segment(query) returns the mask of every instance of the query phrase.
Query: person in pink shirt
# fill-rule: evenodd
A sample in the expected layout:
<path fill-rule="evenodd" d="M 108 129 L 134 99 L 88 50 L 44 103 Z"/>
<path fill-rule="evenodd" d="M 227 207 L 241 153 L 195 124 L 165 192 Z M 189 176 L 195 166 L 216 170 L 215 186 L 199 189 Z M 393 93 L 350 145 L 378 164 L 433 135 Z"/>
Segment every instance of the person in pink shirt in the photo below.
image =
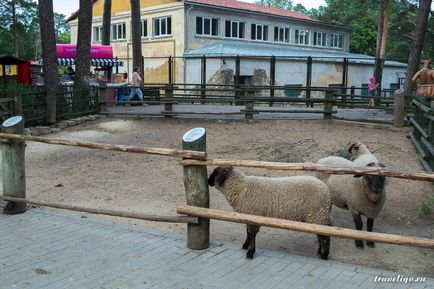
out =
<path fill-rule="evenodd" d="M 142 83 L 142 79 L 140 75 L 140 69 L 139 67 L 135 67 L 134 72 L 132 78 L 132 85 L 131 92 L 128 98 L 128 100 L 130 100 L 137 94 L 139 97 L 142 102 L 143 100 L 143 94 L 140 88 L 140 87 Z"/>
<path fill-rule="evenodd" d="M 375 96 L 376 88 L 378 87 L 378 83 L 376 83 L 376 80 L 374 76 L 371 76 L 369 79 L 368 94 L 369 96 L 373 97 Z M 368 107 L 368 113 L 370 109 L 372 110 L 373 114 L 376 114 L 375 109 L 375 102 L 374 98 L 372 98 L 369 100 Z"/>

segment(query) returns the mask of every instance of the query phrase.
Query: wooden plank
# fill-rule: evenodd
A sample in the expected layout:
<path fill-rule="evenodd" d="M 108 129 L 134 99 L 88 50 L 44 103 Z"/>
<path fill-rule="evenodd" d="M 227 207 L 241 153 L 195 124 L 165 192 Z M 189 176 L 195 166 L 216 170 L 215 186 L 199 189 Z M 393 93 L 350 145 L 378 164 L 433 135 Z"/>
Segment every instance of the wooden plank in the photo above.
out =
<path fill-rule="evenodd" d="M 258 113 L 320 113 L 320 114 L 324 113 L 324 110 L 279 110 L 261 109 L 256 109 L 252 111 Z M 337 110 L 332 110 L 332 113 L 337 113 Z M 245 112 L 245 110 L 240 110 L 241 112 Z"/>
<path fill-rule="evenodd" d="M 422 148 L 421 146 L 415 137 L 413 133 L 411 133 L 410 136 L 411 140 L 413 143 L 416 149 L 423 160 L 427 160 L 428 158 L 427 154 L 425 152 Z M 421 139 L 423 139 L 422 137 Z"/>
<path fill-rule="evenodd" d="M 8 139 L 39 142 L 49 144 L 61 145 L 79 147 L 83 147 L 93 149 L 115 151 L 132 153 L 149 154 L 165 156 L 176 157 L 183 157 L 193 159 L 207 160 L 207 156 L 206 152 L 202 152 L 185 150 L 179 150 L 159 148 L 143 147 L 130 146 L 122 145 L 115 145 L 102 143 L 82 142 L 73 141 L 60 139 L 52 139 L 48 138 L 31 136 L 12 134 L 8 134 L 0 133 L 0 139 Z"/>
<path fill-rule="evenodd" d="M 22 198 L 18 198 L 6 196 L 0 196 L 0 199 L 7 201 L 11 201 L 19 203 L 25 203 L 38 206 L 56 208 L 89 213 L 92 214 L 99 214 L 120 217 L 137 219 L 160 222 L 181 223 L 198 223 L 198 218 L 191 218 L 193 217 L 175 215 L 173 216 L 155 215 L 139 213 L 135 212 L 119 211 L 110 210 L 106 209 L 97 209 L 58 203 L 46 202 Z"/>
<path fill-rule="evenodd" d="M 389 244 L 402 245 L 434 249 L 434 239 L 421 238 L 409 236 L 369 232 L 330 226 L 306 223 L 286 220 L 253 215 L 244 214 L 233 212 L 182 205 L 178 205 L 176 211 L 180 214 L 185 214 L 198 217 L 248 224 L 264 226 L 295 231 L 329 236 L 349 239 L 353 239 L 370 241 Z"/>
<path fill-rule="evenodd" d="M 415 127 L 424 138 L 429 139 L 428 133 L 418 124 L 414 118 L 410 118 L 410 120 L 411 124 Z"/>
<path fill-rule="evenodd" d="M 351 174 L 376 175 L 390 177 L 434 182 L 434 174 L 423 172 L 390 170 L 386 168 L 380 167 L 376 168 L 370 167 L 360 167 L 340 168 L 312 163 L 294 163 L 272 162 L 249 160 L 238 160 L 216 159 L 210 159 L 205 161 L 193 160 L 182 160 L 178 163 L 183 166 L 194 165 L 230 166 L 241 167 L 246 167 L 267 169 L 280 170 L 309 171 L 321 172 L 331 174 L 340 174 L 338 175 Z"/>
<path fill-rule="evenodd" d="M 431 158 L 434 158 L 434 148 L 430 142 L 424 138 L 422 136 L 421 140 L 422 142 L 429 152 L 431 156 Z M 424 159 L 426 159 L 425 157 Z"/>
<path fill-rule="evenodd" d="M 193 115 L 237 115 L 244 114 L 244 112 L 198 112 L 180 111 L 169 112 L 165 111 L 161 111 L 162 114 L 171 113 L 180 115 L 184 114 Z M 258 113 L 257 111 L 256 114 Z M 253 113 L 255 113 L 254 111 Z"/>
<path fill-rule="evenodd" d="M 429 114 L 431 113 L 431 108 L 424 105 L 418 101 L 417 100 L 413 100 L 412 103 L 420 109 L 426 113 Z"/>

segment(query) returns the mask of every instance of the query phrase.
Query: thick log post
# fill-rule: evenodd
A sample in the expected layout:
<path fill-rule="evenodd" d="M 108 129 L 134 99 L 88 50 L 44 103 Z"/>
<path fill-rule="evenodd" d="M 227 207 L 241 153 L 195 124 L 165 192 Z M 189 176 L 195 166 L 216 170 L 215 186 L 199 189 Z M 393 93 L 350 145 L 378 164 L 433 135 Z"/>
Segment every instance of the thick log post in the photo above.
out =
<path fill-rule="evenodd" d="M 245 104 L 245 118 L 246 120 L 250 120 L 253 119 L 254 101 L 246 101 Z M 253 99 L 255 96 L 255 91 L 253 90 L 247 90 L 247 98 L 249 99 Z"/>
<path fill-rule="evenodd" d="M 99 89 L 100 107 L 100 112 L 107 112 L 108 108 L 108 97 L 107 84 L 105 83 L 99 83 Z"/>
<path fill-rule="evenodd" d="M 183 171 L 183 178 L 186 195 L 187 205 L 200 207 L 209 208 L 209 191 L 207 181 L 207 168 L 206 164 L 201 166 L 184 166 Z M 199 218 L 198 224 L 187 224 L 187 248 L 198 250 L 209 248 L 209 234 L 210 220 L 206 218 Z M 182 141 L 182 148 L 184 149 L 200 151 L 206 151 L 206 132 L 204 128 L 194 128 L 184 134 Z"/>
<path fill-rule="evenodd" d="M 333 91 L 331 90 L 327 90 L 325 94 L 324 110 L 324 114 L 323 119 L 332 119 L 333 100 Z"/>
<path fill-rule="evenodd" d="M 404 91 L 403 89 L 399 89 L 395 91 L 394 96 L 394 126 L 397 127 L 402 127 L 404 126 L 405 114 L 405 96 Z"/>
<path fill-rule="evenodd" d="M 3 140 L 1 145 L 2 149 L 2 166 L 3 188 L 3 195 L 5 196 L 19 198 L 26 198 L 25 167 L 25 142 L 20 140 Z M 24 119 L 20 116 L 16 116 L 3 121 L 1 132 L 15 134 L 23 134 L 24 128 Z M 8 202 L 3 212 L 6 214 L 17 214 L 25 212 L 27 209 L 27 203 Z"/>
<path fill-rule="evenodd" d="M 173 84 L 168 84 L 165 89 L 165 98 L 173 99 Z M 164 104 L 165 109 L 165 113 L 168 113 L 173 112 L 173 104 L 172 102 L 167 100 Z M 171 115 L 170 114 L 166 114 L 165 117 L 171 117 Z"/>

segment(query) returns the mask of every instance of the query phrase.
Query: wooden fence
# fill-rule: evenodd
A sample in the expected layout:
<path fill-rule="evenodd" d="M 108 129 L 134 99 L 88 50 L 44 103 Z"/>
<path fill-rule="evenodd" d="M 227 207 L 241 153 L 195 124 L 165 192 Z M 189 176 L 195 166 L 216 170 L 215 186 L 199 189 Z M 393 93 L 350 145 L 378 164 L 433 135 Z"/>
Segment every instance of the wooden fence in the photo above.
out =
<path fill-rule="evenodd" d="M 3 194 L 2 199 L 9 201 L 5 209 L 5 213 L 24 213 L 27 209 L 26 203 L 71 210 L 156 221 L 187 223 L 187 246 L 192 249 L 203 249 L 209 246 L 210 219 L 216 219 L 234 222 L 254 224 L 324 235 L 401 245 L 414 246 L 434 249 L 434 240 L 414 237 L 374 233 L 291 221 L 250 215 L 240 214 L 209 209 L 209 194 L 207 182 L 207 165 L 229 165 L 260 168 L 325 172 L 333 174 L 362 174 L 377 175 L 434 182 L 434 174 L 423 172 L 413 172 L 395 171 L 384 168 L 365 167 L 361 168 L 338 168 L 308 163 L 304 164 L 276 163 L 241 160 L 215 160 L 207 158 L 206 149 L 206 131 L 202 128 L 193 129 L 184 134 L 182 141 L 182 150 L 154 148 L 143 148 L 128 146 L 94 143 L 87 143 L 21 135 L 24 129 L 22 117 L 14 117 L 4 122 L 0 136 L 2 150 L 3 174 Z M 26 199 L 25 184 L 25 164 L 24 159 L 25 141 L 35 141 L 44 143 L 133 153 L 150 154 L 182 158 L 180 163 L 183 167 L 185 192 L 188 206 L 178 206 L 178 212 L 198 218 L 182 216 L 164 216 L 96 209 Z"/>
<path fill-rule="evenodd" d="M 434 120 L 434 101 L 431 100 L 424 97 L 418 97 L 412 101 L 415 107 L 414 116 L 410 120 L 413 126 L 413 130 L 411 134 L 411 139 L 419 155 L 420 160 L 425 170 L 429 172 L 433 172 L 434 168 L 434 130 L 433 126 Z"/>
<path fill-rule="evenodd" d="M 351 88 L 309 87 L 295 87 L 268 85 L 266 86 L 234 85 L 188 84 L 183 83 L 173 84 L 159 84 L 148 84 L 142 88 L 145 97 L 145 101 L 126 101 L 125 91 L 129 86 L 118 88 L 105 88 L 100 94 L 100 112 L 104 114 L 131 115 L 120 110 L 109 111 L 108 107 L 115 105 L 124 105 L 128 103 L 132 105 L 145 103 L 150 104 L 163 104 L 165 109 L 157 113 L 136 113 L 143 116 L 160 116 L 171 117 L 181 115 L 244 115 L 246 119 L 252 119 L 254 114 L 267 113 L 303 113 L 322 114 L 324 119 L 331 119 L 337 112 L 335 108 L 368 108 L 368 103 L 372 97 L 344 93 Z M 188 111 L 174 110 L 175 104 L 199 104 L 242 105 L 246 107 L 237 111 L 224 112 L 208 111 L 198 111 L 194 109 Z M 383 109 L 393 114 L 394 104 L 393 92 L 387 90 L 388 96 L 375 97 L 375 109 Z M 267 106 L 279 106 L 279 108 L 267 108 Z M 108 90 L 112 96 L 110 100 L 108 96 Z M 298 97 L 288 97 L 295 93 Z"/>

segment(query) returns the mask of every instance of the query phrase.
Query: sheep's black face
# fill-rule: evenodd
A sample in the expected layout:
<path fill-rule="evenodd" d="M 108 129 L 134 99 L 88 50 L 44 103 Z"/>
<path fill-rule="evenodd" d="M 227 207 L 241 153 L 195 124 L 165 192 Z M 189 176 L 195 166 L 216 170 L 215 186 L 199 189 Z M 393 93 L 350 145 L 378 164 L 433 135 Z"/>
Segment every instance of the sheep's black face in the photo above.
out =
<path fill-rule="evenodd" d="M 354 143 L 348 148 L 348 152 L 351 154 L 352 154 L 358 151 L 359 147 L 360 147 L 360 143 Z"/>
<path fill-rule="evenodd" d="M 371 191 L 376 194 L 381 194 L 383 191 L 385 184 L 385 177 L 383 176 L 365 176 L 366 180 L 367 183 Z"/>
<path fill-rule="evenodd" d="M 208 185 L 211 186 L 215 186 L 217 183 L 218 187 L 224 186 L 223 185 L 224 183 L 228 177 L 232 169 L 232 167 L 216 167 L 208 179 Z"/>

